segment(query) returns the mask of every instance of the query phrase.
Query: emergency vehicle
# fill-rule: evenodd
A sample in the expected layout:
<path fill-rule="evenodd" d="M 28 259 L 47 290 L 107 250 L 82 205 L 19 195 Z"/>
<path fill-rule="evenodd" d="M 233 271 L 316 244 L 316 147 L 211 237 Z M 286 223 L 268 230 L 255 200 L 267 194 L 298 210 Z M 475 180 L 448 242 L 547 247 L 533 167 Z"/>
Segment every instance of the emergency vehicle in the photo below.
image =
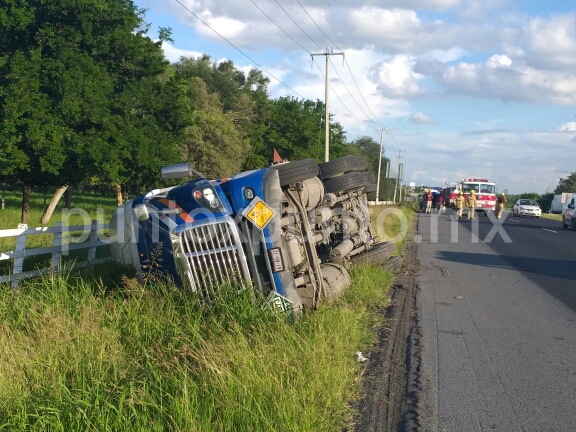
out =
<path fill-rule="evenodd" d="M 487 213 L 489 211 L 494 211 L 496 202 L 496 183 L 486 179 L 468 178 L 470 179 L 463 179 L 459 182 L 446 187 L 449 206 L 454 208 L 454 200 L 458 195 L 461 190 L 466 199 L 469 195 L 471 190 L 474 190 L 477 200 L 476 211 Z"/>

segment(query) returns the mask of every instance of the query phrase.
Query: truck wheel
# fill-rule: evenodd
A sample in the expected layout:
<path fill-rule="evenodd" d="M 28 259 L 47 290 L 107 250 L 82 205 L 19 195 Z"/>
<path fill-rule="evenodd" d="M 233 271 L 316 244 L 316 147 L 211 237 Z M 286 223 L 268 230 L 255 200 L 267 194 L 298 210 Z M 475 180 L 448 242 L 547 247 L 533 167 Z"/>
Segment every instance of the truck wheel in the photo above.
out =
<path fill-rule="evenodd" d="M 401 267 L 402 263 L 401 258 L 397 256 L 393 256 L 388 259 L 382 266 L 383 269 L 388 271 L 392 271 L 397 269 Z"/>
<path fill-rule="evenodd" d="M 348 191 L 348 190 L 362 188 L 373 183 L 374 179 L 372 175 L 368 173 L 364 172 L 353 172 L 326 181 L 324 182 L 325 186 L 326 192 L 331 193 L 336 193 Z"/>
<path fill-rule="evenodd" d="M 564 216 L 562 219 L 562 227 L 563 229 L 567 229 L 568 227 L 569 226 L 565 223 Z"/>
<path fill-rule="evenodd" d="M 363 157 L 350 155 L 343 157 L 319 165 L 321 179 L 327 180 L 344 174 L 353 171 L 364 171 L 367 165 L 366 161 Z"/>
<path fill-rule="evenodd" d="M 389 259 L 391 255 L 395 252 L 395 244 L 392 242 L 383 242 L 378 244 L 377 244 L 371 249 L 367 251 L 360 254 L 356 255 L 351 258 L 352 263 L 357 264 L 364 264 L 379 265 L 383 263 Z"/>
<path fill-rule="evenodd" d="M 281 186 L 286 186 L 292 183 L 298 182 L 312 178 L 318 175 L 319 171 L 318 164 L 314 158 L 310 158 L 271 167 L 271 169 L 277 169 Z"/>

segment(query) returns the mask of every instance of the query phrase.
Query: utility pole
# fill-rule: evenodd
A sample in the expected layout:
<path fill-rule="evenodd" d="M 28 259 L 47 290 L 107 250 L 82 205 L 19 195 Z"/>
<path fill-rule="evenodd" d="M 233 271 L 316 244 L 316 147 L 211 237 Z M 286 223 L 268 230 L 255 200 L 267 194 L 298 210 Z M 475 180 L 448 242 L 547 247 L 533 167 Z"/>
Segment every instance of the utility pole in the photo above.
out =
<path fill-rule="evenodd" d="M 375 128 L 376 131 L 380 131 L 380 153 L 378 167 L 377 181 L 376 200 L 376 204 L 379 204 L 379 197 L 381 178 L 381 167 L 383 155 L 383 134 L 386 129 L 382 128 L 383 129 L 379 129 Z"/>
<path fill-rule="evenodd" d="M 404 150 L 398 150 L 397 160 L 398 162 L 398 168 L 397 181 L 394 190 L 394 194 L 393 201 L 395 204 L 396 196 L 396 192 L 397 186 L 400 190 L 399 185 L 400 179 L 400 175 L 402 166 L 400 162 L 401 157 L 402 159 L 401 153 L 406 151 Z M 401 196 L 401 191 L 400 194 Z"/>
<path fill-rule="evenodd" d="M 325 56 L 326 63 L 325 78 L 325 146 L 324 161 L 327 162 L 329 161 L 329 83 L 328 79 L 329 71 L 329 56 L 334 55 L 342 55 L 344 60 L 345 53 L 341 52 L 334 52 L 332 48 L 326 48 L 325 53 L 310 54 L 313 62 L 315 56 Z"/>

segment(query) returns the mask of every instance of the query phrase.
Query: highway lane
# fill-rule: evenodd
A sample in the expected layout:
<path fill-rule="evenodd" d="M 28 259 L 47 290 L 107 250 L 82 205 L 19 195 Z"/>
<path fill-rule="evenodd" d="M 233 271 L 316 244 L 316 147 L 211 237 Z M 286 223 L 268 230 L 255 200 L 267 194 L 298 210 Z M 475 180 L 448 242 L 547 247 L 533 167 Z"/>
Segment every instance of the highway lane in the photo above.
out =
<path fill-rule="evenodd" d="M 576 236 L 576 232 L 563 231 L 559 222 L 542 219 L 515 218 L 510 215 L 503 221 L 504 238 L 499 233 L 490 240 L 493 224 L 489 218 L 480 216 L 473 222 L 451 219 L 450 215 L 419 215 L 418 226 L 420 237 L 419 256 L 422 267 L 417 300 L 421 333 L 423 389 L 419 401 L 422 430 L 457 431 L 576 431 Z"/>

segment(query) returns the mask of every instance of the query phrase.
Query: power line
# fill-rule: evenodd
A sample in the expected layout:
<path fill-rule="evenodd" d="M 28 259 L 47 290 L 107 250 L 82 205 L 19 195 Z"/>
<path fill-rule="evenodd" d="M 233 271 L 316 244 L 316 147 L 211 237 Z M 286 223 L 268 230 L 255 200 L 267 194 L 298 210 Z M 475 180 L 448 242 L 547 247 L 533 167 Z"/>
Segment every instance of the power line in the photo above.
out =
<path fill-rule="evenodd" d="M 254 0 L 249 0 L 271 21 L 271 22 L 287 36 L 296 44 L 305 51 L 309 54 L 311 53 L 297 41 L 289 34 L 276 23 L 269 15 L 256 4 Z"/>
<path fill-rule="evenodd" d="M 342 83 L 344 87 L 356 105 L 367 118 L 369 117 L 358 103 L 344 82 L 338 71 L 333 63 L 330 58 L 330 60 L 329 60 L 333 67 L 338 77 Z"/>
<path fill-rule="evenodd" d="M 253 63 L 257 66 L 263 71 L 285 87 L 304 100 L 305 98 L 289 86 L 279 79 L 245 53 L 230 41 L 213 28 L 196 14 L 187 7 L 179 0 L 174 0 L 179 4 L 185 9 L 216 34 L 244 56 Z"/>
<path fill-rule="evenodd" d="M 353 73 L 346 59 L 343 59 L 348 69 L 356 87 L 360 95 L 377 124 L 383 127 L 385 127 L 375 115 L 372 111 L 366 100 L 361 92 Z M 317 23 L 302 4 L 300 0 L 296 0 L 297 2 L 317 28 L 318 28 L 330 43 L 336 48 L 341 51 L 342 51 L 324 31 Z M 355 100 L 353 101 L 359 106 Z M 340 78 L 342 82 L 344 81 Z M 362 110 L 363 112 L 362 108 L 358 107 Z M 347 88 L 348 93 L 350 93 L 348 90 Z M 368 116 L 364 113 L 368 117 Z"/>
<path fill-rule="evenodd" d="M 296 0 L 302 9 L 303 9 L 306 14 L 312 21 L 316 26 L 323 34 L 334 47 L 341 51 L 342 51 L 328 36 L 316 22 L 312 17 L 301 3 L 299 0 Z"/>
<path fill-rule="evenodd" d="M 345 63 L 348 69 L 356 87 L 360 95 L 367 107 L 370 112 L 377 123 L 384 127 L 384 125 L 380 122 L 372 111 L 369 105 L 361 92 L 356 80 L 348 63 L 346 59 L 345 58 Z"/>
<path fill-rule="evenodd" d="M 339 96 L 334 90 L 330 83 L 328 84 L 330 88 L 342 105 L 349 113 L 352 117 L 353 117 L 359 122 L 366 126 L 366 123 L 353 114 L 347 106 L 347 105 L 343 103 L 342 99 Z M 314 63 L 323 77 L 325 77 L 325 76 L 321 69 L 315 60 L 314 59 Z"/>
<path fill-rule="evenodd" d="M 274 0 L 275 2 L 290 19 L 312 42 L 313 43 L 320 49 L 324 49 L 315 41 L 310 37 L 306 31 L 302 29 L 302 28 L 291 16 L 282 6 L 277 0 Z"/>

